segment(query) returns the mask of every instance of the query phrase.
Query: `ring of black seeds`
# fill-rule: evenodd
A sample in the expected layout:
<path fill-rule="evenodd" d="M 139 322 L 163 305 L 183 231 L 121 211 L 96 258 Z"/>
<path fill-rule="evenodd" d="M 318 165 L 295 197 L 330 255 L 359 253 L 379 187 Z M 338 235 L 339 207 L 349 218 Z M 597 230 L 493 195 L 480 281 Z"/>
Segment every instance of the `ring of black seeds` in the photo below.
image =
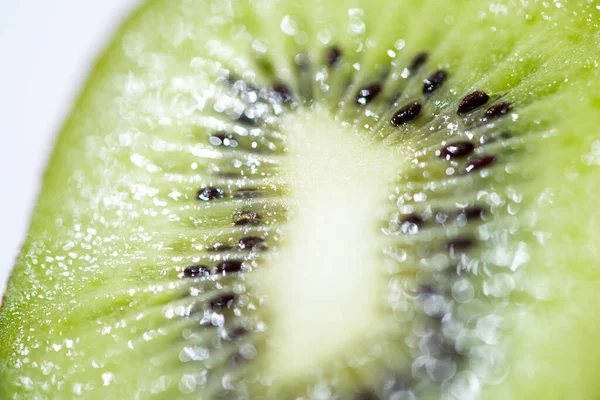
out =
<path fill-rule="evenodd" d="M 476 205 L 455 210 L 428 211 L 421 213 L 414 212 L 400 217 L 400 232 L 411 235 L 419 234 L 422 229 L 435 229 L 436 224 L 457 224 L 461 226 L 472 221 L 482 221 L 487 209 Z M 231 255 L 226 253 L 234 250 L 234 246 L 221 242 L 216 242 L 206 250 L 225 254 L 212 255 L 222 259 L 211 268 L 205 265 L 190 265 L 183 270 L 183 277 L 187 278 L 227 276 L 245 271 L 244 260 L 228 259 Z M 227 81 L 239 91 L 254 91 L 270 102 L 290 103 L 294 96 L 285 82 L 274 82 L 269 89 L 261 90 L 228 74 Z M 452 161 L 472 155 L 477 146 L 469 140 L 457 140 L 436 151 L 436 155 L 447 161 Z M 397 110 L 389 121 L 393 127 L 399 127 L 417 119 L 423 111 L 422 102 L 414 101 Z M 234 307 L 238 295 L 224 290 L 202 303 L 204 308 L 225 315 L 226 310 Z M 454 344 L 443 338 L 431 340 L 435 346 L 430 354 L 441 360 L 457 363 L 464 357 L 454 349 Z M 456 258 L 473 249 L 478 244 L 474 238 L 467 236 L 459 236 L 446 240 L 445 247 L 451 258 Z M 467 114 L 486 104 L 490 97 L 482 91 L 475 91 L 464 97 L 459 103 L 457 110 L 458 115 Z M 255 256 L 249 251 L 266 250 L 265 238 L 249 235 L 241 238 L 236 242 L 237 256 Z M 449 75 L 446 70 L 437 70 L 423 80 L 422 93 L 426 98 L 442 88 Z M 374 82 L 359 89 L 355 95 L 356 105 L 366 106 L 383 92 L 382 83 Z M 253 210 L 241 210 L 232 214 L 233 227 L 250 227 L 262 223 L 262 216 Z M 449 297 L 449 289 L 438 282 L 432 281 L 428 283 L 419 283 L 417 293 L 422 302 L 428 296 Z M 482 154 L 467 160 L 464 171 L 467 173 L 492 166 L 498 160 L 493 154 Z M 511 103 L 501 102 L 486 109 L 481 118 L 482 123 L 507 115 L 512 107 Z M 251 331 L 234 323 L 232 328 L 219 328 L 220 334 L 224 340 L 234 341 L 248 335 Z M 210 142 L 213 146 L 236 147 L 237 142 L 233 134 L 226 132 L 216 132 L 210 136 Z M 266 189 L 252 188 L 228 189 L 233 199 L 250 199 L 263 196 Z M 197 199 L 204 201 L 220 199 L 227 195 L 224 189 L 212 186 L 198 190 Z M 340 62 L 343 54 L 336 45 L 325 51 L 325 64 L 333 70 Z M 252 117 L 254 112 L 245 110 L 232 119 L 236 122 L 256 128 L 262 120 Z M 428 57 L 426 52 L 416 54 L 408 68 L 407 78 L 414 74 L 426 64 Z M 427 312 L 428 323 L 440 329 L 442 319 L 448 314 L 442 308 Z M 368 388 L 362 388 L 351 398 L 362 399 L 379 399 L 377 392 Z M 240 351 L 229 357 L 230 367 L 238 368 L 249 360 Z M 396 377 L 396 386 L 403 388 L 415 387 L 414 376 Z M 308 70 L 311 62 L 306 55 L 299 54 L 294 58 L 299 70 Z M 461 269 L 461 263 L 451 263 L 442 273 L 451 274 Z M 495 138 L 508 139 L 510 135 L 500 134 L 479 142 L 481 146 Z M 416 255 L 426 257 L 430 255 L 430 250 L 425 249 Z M 403 94 L 398 89 L 394 100 L 386 100 L 390 105 Z M 203 326 L 217 326 L 218 322 L 202 321 Z M 352 84 L 349 77 L 348 87 Z"/>

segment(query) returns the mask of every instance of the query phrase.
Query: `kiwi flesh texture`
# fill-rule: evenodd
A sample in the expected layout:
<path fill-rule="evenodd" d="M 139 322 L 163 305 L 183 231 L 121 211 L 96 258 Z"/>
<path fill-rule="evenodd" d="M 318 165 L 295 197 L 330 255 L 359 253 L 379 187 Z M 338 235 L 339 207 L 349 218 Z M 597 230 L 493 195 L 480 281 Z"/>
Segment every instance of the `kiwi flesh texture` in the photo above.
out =
<path fill-rule="evenodd" d="M 597 215 L 600 108 L 598 8 L 594 2 L 438 1 L 212 1 L 152 0 L 130 17 L 96 66 L 60 136 L 50 162 L 28 236 L 11 278 L 0 314 L 0 392 L 3 398 L 235 398 L 266 399 L 563 398 L 594 399 L 600 394 L 595 368 L 600 351 L 598 240 Z"/>

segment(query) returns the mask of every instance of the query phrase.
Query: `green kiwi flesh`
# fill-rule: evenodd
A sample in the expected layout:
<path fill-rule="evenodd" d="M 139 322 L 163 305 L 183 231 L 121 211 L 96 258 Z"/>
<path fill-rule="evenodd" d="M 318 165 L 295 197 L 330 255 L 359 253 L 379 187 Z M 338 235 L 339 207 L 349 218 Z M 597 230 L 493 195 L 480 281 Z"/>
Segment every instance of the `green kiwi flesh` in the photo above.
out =
<path fill-rule="evenodd" d="M 27 239 L 11 276 L 0 314 L 0 397 L 7 399 L 185 399 L 597 399 L 600 389 L 596 373 L 600 356 L 600 185 L 600 59 L 599 8 L 594 1 L 450 0 L 399 1 L 151 0 L 128 19 L 95 68 L 59 138 L 46 173 Z"/>

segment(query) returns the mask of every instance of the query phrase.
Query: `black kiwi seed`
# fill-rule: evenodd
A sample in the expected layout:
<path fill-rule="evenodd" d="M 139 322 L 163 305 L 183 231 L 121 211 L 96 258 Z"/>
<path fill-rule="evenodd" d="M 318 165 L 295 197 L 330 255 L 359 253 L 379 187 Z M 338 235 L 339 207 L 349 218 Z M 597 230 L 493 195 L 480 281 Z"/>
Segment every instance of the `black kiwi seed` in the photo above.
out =
<path fill-rule="evenodd" d="M 469 161 L 465 169 L 465 172 L 469 173 L 473 171 L 488 167 L 492 165 L 496 162 L 496 157 L 492 155 L 483 155 Z"/>
<path fill-rule="evenodd" d="M 449 240 L 446 244 L 446 248 L 450 254 L 454 254 L 464 252 L 472 248 L 475 244 L 474 240 L 467 238 L 457 238 Z"/>
<path fill-rule="evenodd" d="M 252 225 L 256 225 L 260 223 L 262 216 L 256 212 L 250 211 L 239 211 L 234 214 L 233 219 L 233 225 L 238 226 Z"/>
<path fill-rule="evenodd" d="M 481 119 L 482 122 L 486 122 L 503 116 L 507 114 L 512 108 L 512 104 L 508 102 L 503 102 L 491 106 L 485 111 L 484 115 Z"/>
<path fill-rule="evenodd" d="M 446 145 L 440 152 L 439 157 L 449 161 L 454 158 L 459 158 L 464 157 L 472 153 L 475 149 L 475 145 L 468 141 L 460 141 L 462 142 L 457 142 Z"/>
<path fill-rule="evenodd" d="M 201 189 L 198 191 L 197 196 L 198 199 L 204 201 L 209 201 L 217 199 L 223 198 L 226 194 L 222 189 L 210 186 Z"/>
<path fill-rule="evenodd" d="M 274 92 L 275 93 L 280 100 L 280 101 L 284 103 L 288 103 L 292 101 L 292 96 L 291 92 L 289 88 L 286 84 L 282 83 L 277 83 L 272 86 L 273 93 Z"/>
<path fill-rule="evenodd" d="M 381 85 L 378 83 L 374 83 L 361 88 L 358 92 L 355 100 L 357 104 L 362 105 L 366 105 L 371 101 L 376 98 L 382 89 Z"/>
<path fill-rule="evenodd" d="M 390 122 L 392 125 L 397 127 L 405 124 L 417 118 L 420 114 L 422 110 L 422 105 L 418 102 L 414 102 L 404 107 L 397 111 L 391 119 Z"/>
<path fill-rule="evenodd" d="M 485 93 L 481 91 L 476 91 L 471 93 L 463 98 L 460 103 L 458 107 L 458 114 L 465 114 L 476 109 L 477 108 L 482 106 L 486 104 L 489 100 L 489 96 Z"/>
<path fill-rule="evenodd" d="M 184 269 L 183 273 L 184 277 L 193 277 L 202 276 L 209 273 L 211 269 L 207 266 L 201 265 L 192 265 L 194 266 L 189 266 Z"/>
<path fill-rule="evenodd" d="M 440 294 L 441 292 L 439 287 L 430 284 L 426 284 L 424 285 L 419 285 L 418 292 L 418 293 L 423 294 Z"/>
<path fill-rule="evenodd" d="M 232 273 L 239 272 L 243 269 L 242 268 L 243 261 L 235 260 L 228 260 L 220 263 L 216 266 L 216 270 L 217 274 L 228 273 Z"/>
<path fill-rule="evenodd" d="M 243 250 L 251 250 L 256 246 L 260 244 L 264 243 L 264 239 L 261 238 L 256 236 L 250 236 L 242 238 L 238 241 L 238 247 Z"/>
<path fill-rule="evenodd" d="M 257 120 L 248 116 L 245 112 L 243 112 L 234 120 L 237 122 L 244 124 L 244 125 L 255 126 L 257 125 Z"/>
<path fill-rule="evenodd" d="M 210 144 L 214 146 L 218 146 L 235 147 L 238 143 L 233 140 L 233 136 L 231 133 L 225 132 L 216 132 L 211 135 L 209 139 Z M 237 144 L 233 145 L 234 141 Z"/>
<path fill-rule="evenodd" d="M 483 214 L 487 211 L 482 207 L 474 206 L 465 208 L 456 213 L 454 212 L 440 211 L 435 214 L 435 221 L 441 224 L 445 224 L 448 220 L 450 218 L 457 220 L 464 218 L 467 221 L 478 219 L 483 219 Z"/>
<path fill-rule="evenodd" d="M 227 293 L 225 294 L 219 295 L 215 297 L 210 300 L 209 305 L 210 309 L 213 310 L 222 308 L 227 307 L 230 302 L 234 301 L 236 297 L 234 293 Z"/>
<path fill-rule="evenodd" d="M 230 340 L 234 341 L 246 335 L 249 332 L 245 328 L 239 327 L 227 331 L 227 335 L 229 339 Z"/>
<path fill-rule="evenodd" d="M 457 363 L 463 360 L 464 357 L 457 351 L 455 345 L 453 345 L 449 343 L 444 343 L 441 347 L 441 348 L 438 355 L 441 359 L 454 362 Z"/>
<path fill-rule="evenodd" d="M 424 222 L 424 221 L 419 215 L 412 213 L 414 214 L 409 214 L 402 218 L 402 222 L 400 223 L 404 224 L 406 223 L 413 224 L 419 226 L 421 226 Z"/>
<path fill-rule="evenodd" d="M 239 79 L 239 77 L 232 72 L 231 71 L 227 71 L 226 73 L 225 80 L 229 85 L 233 86 Z"/>
<path fill-rule="evenodd" d="M 341 51 L 338 46 L 333 46 L 326 52 L 325 59 L 327 66 L 331 67 L 335 67 L 339 62 L 342 55 Z"/>
<path fill-rule="evenodd" d="M 222 252 L 227 251 L 232 249 L 233 247 L 225 243 L 218 242 L 207 248 L 208 251 L 213 252 Z"/>
<path fill-rule="evenodd" d="M 230 367 L 235 369 L 241 367 L 248 360 L 244 357 L 238 352 L 233 355 L 228 359 L 227 363 Z"/>
<path fill-rule="evenodd" d="M 408 68 L 411 74 L 416 72 L 427 62 L 428 58 L 428 54 L 425 52 L 421 52 L 416 55 L 411 62 L 409 68 Z"/>
<path fill-rule="evenodd" d="M 469 221 L 475 219 L 482 219 L 484 212 L 485 214 L 485 209 L 481 207 L 473 206 L 475 207 L 468 207 L 460 211 L 460 212 L 457 217 L 458 218 L 464 217 L 467 221 Z"/>
<path fill-rule="evenodd" d="M 379 398 L 372 390 L 368 389 L 363 389 L 353 397 L 354 400 L 379 400 Z"/>
<path fill-rule="evenodd" d="M 400 228 L 400 232 L 407 234 L 414 234 L 418 233 L 419 228 L 423 225 L 424 221 L 419 215 L 415 214 L 409 214 L 402 218 Z"/>
<path fill-rule="evenodd" d="M 432 93 L 441 87 L 447 78 L 448 75 L 446 71 L 442 70 L 439 70 L 434 73 L 424 80 L 423 90 L 423 94 L 427 95 Z"/>

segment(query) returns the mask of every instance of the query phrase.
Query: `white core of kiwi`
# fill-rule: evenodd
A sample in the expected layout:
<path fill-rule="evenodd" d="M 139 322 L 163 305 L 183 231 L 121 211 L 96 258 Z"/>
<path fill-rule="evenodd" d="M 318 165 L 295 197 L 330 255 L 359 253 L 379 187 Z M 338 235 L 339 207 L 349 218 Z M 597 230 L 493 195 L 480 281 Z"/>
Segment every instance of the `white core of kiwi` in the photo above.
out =
<path fill-rule="evenodd" d="M 323 362 L 330 360 L 352 348 L 355 343 L 379 329 L 372 329 L 383 322 L 379 317 L 384 282 L 377 254 L 385 237 L 378 233 L 377 221 L 383 219 L 389 213 L 383 188 L 390 184 L 398 170 L 400 162 L 393 149 L 367 144 L 365 137 L 328 117 L 326 111 L 297 112 L 285 120 L 282 127 L 288 134 L 287 180 L 293 191 L 290 223 L 285 229 L 285 245 L 269 262 L 261 279 L 265 282 L 270 305 L 273 312 L 273 337 L 277 338 L 270 355 L 271 375 L 287 380 L 292 376 L 307 374 L 324 367 Z"/>

